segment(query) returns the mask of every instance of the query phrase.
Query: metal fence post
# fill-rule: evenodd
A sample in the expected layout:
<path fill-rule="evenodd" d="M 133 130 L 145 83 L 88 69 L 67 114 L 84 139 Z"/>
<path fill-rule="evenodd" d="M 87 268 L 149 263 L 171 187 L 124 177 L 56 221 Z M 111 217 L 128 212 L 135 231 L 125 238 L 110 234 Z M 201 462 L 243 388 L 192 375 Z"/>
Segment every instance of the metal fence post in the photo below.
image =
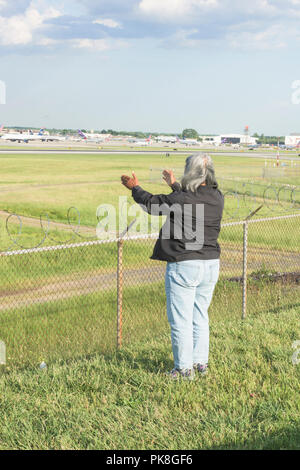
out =
<path fill-rule="evenodd" d="M 243 223 L 243 284 L 242 307 L 242 319 L 243 321 L 246 317 L 247 305 L 247 266 L 248 244 L 248 222 L 263 206 L 263 204 L 262 204 L 248 215 Z"/>
<path fill-rule="evenodd" d="M 123 239 L 119 239 L 117 243 L 117 349 L 121 348 L 122 344 L 122 323 L 123 317 L 122 319 L 123 301 L 123 243 L 124 243 Z"/>
<path fill-rule="evenodd" d="M 246 219 L 243 224 L 243 286 L 242 307 L 242 319 L 245 319 L 246 315 L 247 305 L 247 258 L 248 236 L 248 222 Z"/>
<path fill-rule="evenodd" d="M 119 237 L 117 243 L 117 349 L 120 349 L 122 345 L 122 338 L 123 316 L 123 245 L 124 241 L 123 237 L 128 233 L 130 229 L 135 223 L 137 219 L 134 219 L 125 229 L 122 233 L 119 233 Z"/>

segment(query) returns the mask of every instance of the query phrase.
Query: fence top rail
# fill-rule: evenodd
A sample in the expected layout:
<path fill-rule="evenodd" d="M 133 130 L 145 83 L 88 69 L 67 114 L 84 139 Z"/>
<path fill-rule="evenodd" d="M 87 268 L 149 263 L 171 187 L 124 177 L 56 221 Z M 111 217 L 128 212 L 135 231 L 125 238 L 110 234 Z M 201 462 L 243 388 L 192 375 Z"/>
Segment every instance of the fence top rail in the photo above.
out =
<path fill-rule="evenodd" d="M 157 233 L 151 233 L 153 234 L 135 235 L 126 235 L 122 237 L 115 237 L 107 239 L 101 240 L 96 240 L 85 242 L 72 243 L 66 244 L 54 245 L 43 247 L 15 250 L 12 251 L 0 252 L 0 256 L 13 256 L 34 253 L 48 252 L 74 248 L 88 247 L 92 246 L 112 243 L 116 243 L 122 240 L 126 241 L 135 240 L 155 239 L 160 235 Z M 246 223 L 256 223 L 268 221 L 278 220 L 282 220 L 292 218 L 300 217 L 300 213 L 298 214 L 293 214 L 281 216 L 261 218 L 257 219 L 250 219 L 247 221 L 241 220 L 243 221 L 232 222 L 221 224 L 221 228 L 232 226 L 243 225 Z"/>
<path fill-rule="evenodd" d="M 277 220 L 293 218 L 298 217 L 300 217 L 300 213 L 296 214 L 292 214 L 280 216 L 269 217 L 253 219 L 246 220 L 248 221 L 243 220 L 235 222 L 230 222 L 221 224 L 221 228 L 238 225 L 243 225 L 246 223 L 257 223 L 267 221 Z"/>
<path fill-rule="evenodd" d="M 139 240 L 151 238 L 155 239 L 159 236 L 158 232 L 153 234 L 149 234 L 132 236 L 127 236 L 110 238 L 102 240 L 95 240 L 86 242 L 70 243 L 68 244 L 52 245 L 44 247 L 40 247 L 24 249 L 2 252 L 0 252 L 0 256 L 11 256 L 24 254 L 45 252 L 54 251 L 73 248 L 88 247 L 92 246 L 112 243 L 116 243 L 121 240 Z"/>
<path fill-rule="evenodd" d="M 293 214 L 282 216 L 266 217 L 266 218 L 250 219 L 246 222 L 250 223 L 257 223 L 267 221 L 280 220 L 292 218 L 300 217 L 300 213 L 298 214 Z"/>

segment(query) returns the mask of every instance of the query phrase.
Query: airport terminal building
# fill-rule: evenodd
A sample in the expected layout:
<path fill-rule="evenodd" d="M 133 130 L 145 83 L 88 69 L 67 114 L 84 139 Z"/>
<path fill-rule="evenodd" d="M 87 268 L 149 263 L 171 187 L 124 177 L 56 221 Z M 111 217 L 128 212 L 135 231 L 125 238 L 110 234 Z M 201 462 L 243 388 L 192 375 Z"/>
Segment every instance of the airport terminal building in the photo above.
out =
<path fill-rule="evenodd" d="M 252 137 L 246 134 L 220 134 L 222 135 L 212 136 L 202 136 L 203 142 L 204 143 L 215 145 L 228 144 L 252 145 L 254 145 L 257 143 L 257 138 Z"/>
<path fill-rule="evenodd" d="M 299 145 L 300 141 L 300 133 L 293 133 L 285 137 L 285 145 L 293 147 Z"/>

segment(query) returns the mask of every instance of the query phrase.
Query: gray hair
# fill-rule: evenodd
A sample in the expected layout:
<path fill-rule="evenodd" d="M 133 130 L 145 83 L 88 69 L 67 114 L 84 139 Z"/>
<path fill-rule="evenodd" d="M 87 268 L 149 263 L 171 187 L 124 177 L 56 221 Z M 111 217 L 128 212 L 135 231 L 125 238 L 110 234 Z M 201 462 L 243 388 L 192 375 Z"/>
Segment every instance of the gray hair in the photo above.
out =
<path fill-rule="evenodd" d="M 188 190 L 196 192 L 199 186 L 204 183 L 208 186 L 212 187 L 217 188 L 218 186 L 215 175 L 215 172 L 212 159 L 208 154 L 200 153 L 189 156 L 186 160 L 184 174 L 181 180 L 181 183 L 183 190 Z"/>

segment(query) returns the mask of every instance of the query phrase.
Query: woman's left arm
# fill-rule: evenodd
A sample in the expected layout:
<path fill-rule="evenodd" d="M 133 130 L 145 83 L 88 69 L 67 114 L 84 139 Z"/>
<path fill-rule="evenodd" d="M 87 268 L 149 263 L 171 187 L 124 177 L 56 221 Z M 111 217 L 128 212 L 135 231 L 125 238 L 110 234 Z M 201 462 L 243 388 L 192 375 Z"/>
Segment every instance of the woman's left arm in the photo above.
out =
<path fill-rule="evenodd" d="M 153 212 L 157 215 L 167 215 L 169 212 L 169 207 L 176 203 L 180 203 L 182 198 L 181 192 L 175 191 L 169 194 L 159 194 L 155 195 L 148 192 L 143 189 L 139 186 L 135 186 L 132 190 L 132 194 L 133 198 L 138 204 L 142 205 L 145 210 L 149 213 Z"/>

